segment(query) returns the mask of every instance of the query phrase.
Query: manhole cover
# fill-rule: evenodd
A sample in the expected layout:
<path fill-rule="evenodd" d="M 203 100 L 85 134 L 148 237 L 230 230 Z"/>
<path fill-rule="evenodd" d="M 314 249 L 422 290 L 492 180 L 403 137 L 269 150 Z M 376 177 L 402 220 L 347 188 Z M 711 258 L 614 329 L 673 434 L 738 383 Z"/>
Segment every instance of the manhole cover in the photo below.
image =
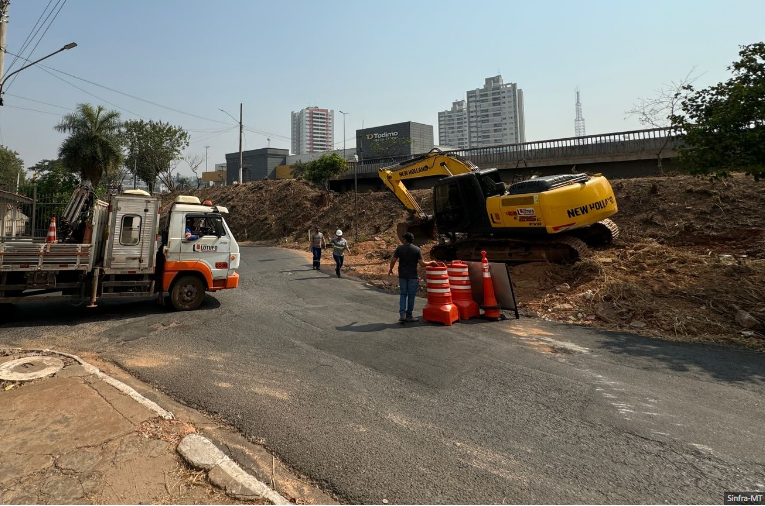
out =
<path fill-rule="evenodd" d="M 27 381 L 45 377 L 53 374 L 61 370 L 65 365 L 63 361 L 55 357 L 43 356 L 34 356 L 17 359 L 7 362 L 0 365 L 0 380 L 15 381 Z"/>

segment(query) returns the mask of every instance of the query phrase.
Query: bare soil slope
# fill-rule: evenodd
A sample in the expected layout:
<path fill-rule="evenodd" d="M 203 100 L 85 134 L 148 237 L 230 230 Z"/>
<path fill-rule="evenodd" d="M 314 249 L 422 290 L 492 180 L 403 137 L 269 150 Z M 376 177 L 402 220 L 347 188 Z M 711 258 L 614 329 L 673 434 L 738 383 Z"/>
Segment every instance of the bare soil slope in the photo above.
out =
<path fill-rule="evenodd" d="M 607 329 L 619 329 L 671 340 L 725 343 L 765 351 L 765 183 L 737 175 L 721 183 L 683 176 L 618 180 L 613 182 L 620 211 L 612 218 L 620 227 L 621 235 L 614 245 L 594 252 L 592 257 L 572 265 L 530 264 L 514 267 L 512 275 L 522 314 Z M 238 239 L 308 250 L 308 229 L 316 224 L 330 237 L 337 228 L 344 230 L 354 253 L 345 260 L 350 271 L 382 288 L 395 289 L 396 280 L 386 276 L 389 258 L 398 243 L 394 227 L 407 216 L 401 205 L 389 191 L 358 194 L 358 244 L 354 244 L 354 209 L 356 205 L 353 193 L 333 196 L 300 180 L 258 181 L 237 187 L 209 188 L 194 193 L 230 208 L 228 222 Z M 431 206 L 431 191 L 414 191 L 425 209 Z"/>

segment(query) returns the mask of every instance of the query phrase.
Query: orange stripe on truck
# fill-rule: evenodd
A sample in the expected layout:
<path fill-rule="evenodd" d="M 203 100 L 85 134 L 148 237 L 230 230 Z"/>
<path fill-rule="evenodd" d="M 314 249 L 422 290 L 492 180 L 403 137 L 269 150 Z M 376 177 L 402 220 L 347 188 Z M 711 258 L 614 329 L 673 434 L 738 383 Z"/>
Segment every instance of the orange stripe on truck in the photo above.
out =
<path fill-rule="evenodd" d="M 205 263 L 198 261 L 166 261 L 162 281 L 163 291 L 168 291 L 174 279 L 179 272 L 186 271 L 193 271 L 198 272 L 203 275 L 208 289 L 214 287 L 211 269 Z"/>

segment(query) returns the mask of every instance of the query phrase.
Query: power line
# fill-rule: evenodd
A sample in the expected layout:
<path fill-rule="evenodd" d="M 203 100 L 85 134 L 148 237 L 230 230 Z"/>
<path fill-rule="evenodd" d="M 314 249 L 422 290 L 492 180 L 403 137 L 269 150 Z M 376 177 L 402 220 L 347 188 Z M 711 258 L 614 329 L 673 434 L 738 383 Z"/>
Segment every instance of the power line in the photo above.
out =
<path fill-rule="evenodd" d="M 67 110 L 71 111 L 74 109 L 67 107 L 61 106 L 45 102 L 17 95 L 11 94 L 7 94 L 7 96 L 18 98 L 20 99 L 38 103 Z"/>
<path fill-rule="evenodd" d="M 56 113 L 27 108 L 9 105 L 4 106 L 4 107 L 36 112 L 46 114 L 58 116 L 60 117 L 61 115 L 60 113 Z"/>
<path fill-rule="evenodd" d="M 104 89 L 147 103 L 151 105 L 182 114 L 217 123 L 230 126 L 231 123 L 208 118 L 173 108 L 132 95 L 94 82 L 68 73 L 45 65 L 40 64 L 35 67 L 45 71 L 49 74 L 94 97 L 138 117 L 142 119 L 147 119 L 142 116 L 120 107 L 80 88 L 66 80 L 50 72 L 53 71 L 73 78 Z M 20 57 L 26 61 L 30 61 L 25 58 Z M 8 52 L 6 53 L 16 56 L 12 53 Z"/>
<path fill-rule="evenodd" d="M 66 80 L 61 77 L 54 74 L 43 68 L 44 71 L 54 77 L 85 93 L 123 111 L 142 119 L 146 120 L 146 118 L 138 114 L 121 107 L 86 90 Z"/>
<path fill-rule="evenodd" d="M 231 126 L 232 123 L 216 120 L 167 106 L 120 91 L 71 74 L 45 65 L 36 65 L 49 74 L 82 91 L 111 105 L 136 116 L 143 119 L 147 119 L 136 113 L 129 111 L 93 94 L 82 89 L 60 77 L 48 71 L 51 70 L 73 78 L 118 94 L 168 110 L 181 114 L 216 123 Z M 272 132 L 249 127 L 245 127 L 244 129 L 254 133 L 290 141 L 291 137 Z M 6 53 L 15 56 L 13 53 L 8 52 Z M 20 57 L 26 61 L 30 61 L 25 58 Z"/>
<path fill-rule="evenodd" d="M 248 131 L 262 135 L 267 136 L 278 138 L 285 140 L 291 140 L 291 138 L 287 136 L 285 136 L 275 133 L 244 126 L 244 130 Z"/>
<path fill-rule="evenodd" d="M 189 142 L 189 144 L 194 144 L 199 142 L 203 142 L 219 136 L 233 131 L 239 127 L 232 127 L 230 128 L 225 130 L 208 136 L 203 136 L 198 139 Z"/>
<path fill-rule="evenodd" d="M 54 68 L 43 65 L 38 65 L 41 67 L 52 70 L 87 83 L 137 100 L 168 110 L 200 119 L 226 125 L 230 125 L 230 123 L 222 121 L 216 120 L 180 110 L 151 101 L 114 89 L 94 82 L 68 73 Z"/>
<path fill-rule="evenodd" d="M 63 2 L 56 12 L 53 18 L 48 24 L 41 36 L 38 39 L 35 45 L 32 49 L 27 56 L 31 57 L 34 52 L 52 24 L 55 20 L 63 7 L 66 3 L 67 0 L 63 0 Z M 8 84 L 5 89 L 9 89 L 15 81 L 19 74 L 16 74 Z M 58 1 L 51 11 L 51 15 L 59 4 Z M 50 14 L 47 16 L 50 17 Z"/>
<path fill-rule="evenodd" d="M 48 4 L 44 10 L 39 16 L 37 21 L 30 31 L 22 44 L 21 48 L 18 53 L 23 53 L 26 48 L 31 41 L 31 37 L 33 37 L 33 33 L 36 33 L 35 30 L 50 6 L 53 0 L 49 0 Z M 15 55 L 15 57 L 9 66 L 6 71 L 9 72 L 21 56 Z"/>
<path fill-rule="evenodd" d="M 39 68 L 48 74 L 83 92 L 101 101 L 139 118 L 146 120 L 147 118 L 119 106 L 88 91 L 49 71 L 47 66 L 42 65 L 38 65 L 33 68 Z M 20 58 L 26 61 L 30 61 L 23 57 L 19 56 Z M 16 56 L 18 56 L 12 53 L 5 51 L 9 54 Z"/>
<path fill-rule="evenodd" d="M 228 131 L 232 128 L 228 128 L 224 129 L 184 129 L 188 132 L 199 133 L 217 133 L 227 131 Z"/>

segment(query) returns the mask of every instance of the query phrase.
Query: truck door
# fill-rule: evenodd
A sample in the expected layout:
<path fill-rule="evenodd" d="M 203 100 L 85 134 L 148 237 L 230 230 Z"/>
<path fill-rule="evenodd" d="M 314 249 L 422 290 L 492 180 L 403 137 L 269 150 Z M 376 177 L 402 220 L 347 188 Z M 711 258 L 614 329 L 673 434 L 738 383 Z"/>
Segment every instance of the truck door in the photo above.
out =
<path fill-rule="evenodd" d="M 209 213 L 187 213 L 184 220 L 185 228 L 180 250 L 180 261 L 201 261 L 208 265 L 212 272 L 213 279 L 225 279 L 228 274 L 229 257 L 231 240 L 224 225 L 222 216 L 218 213 L 211 212 Z"/>
<path fill-rule="evenodd" d="M 154 268 L 154 245 L 156 230 L 156 211 L 155 202 L 137 198 L 124 197 L 116 200 L 111 226 L 114 232 L 111 238 L 106 257 L 105 268 L 119 270 L 134 270 L 139 271 Z"/>

